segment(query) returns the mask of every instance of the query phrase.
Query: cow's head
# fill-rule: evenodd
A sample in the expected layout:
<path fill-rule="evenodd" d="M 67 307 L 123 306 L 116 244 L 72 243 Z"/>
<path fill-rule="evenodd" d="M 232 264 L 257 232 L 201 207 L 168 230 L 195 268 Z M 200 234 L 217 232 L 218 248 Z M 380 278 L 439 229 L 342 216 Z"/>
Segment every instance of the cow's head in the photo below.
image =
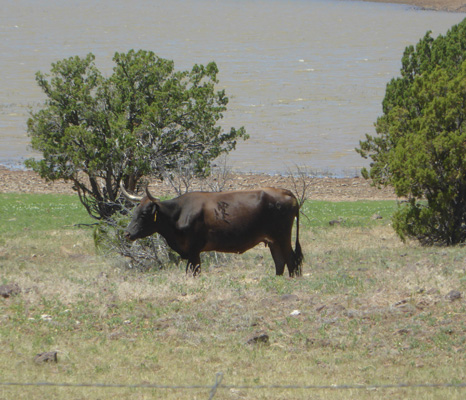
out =
<path fill-rule="evenodd" d="M 146 237 L 154 234 L 157 230 L 156 219 L 157 221 L 157 212 L 159 200 L 152 196 L 148 188 L 146 186 L 146 196 L 138 197 L 127 193 L 123 186 L 121 186 L 122 192 L 130 201 L 140 201 L 140 204 L 135 208 L 132 219 L 125 231 L 124 236 L 129 240 L 133 241 L 137 239 Z"/>

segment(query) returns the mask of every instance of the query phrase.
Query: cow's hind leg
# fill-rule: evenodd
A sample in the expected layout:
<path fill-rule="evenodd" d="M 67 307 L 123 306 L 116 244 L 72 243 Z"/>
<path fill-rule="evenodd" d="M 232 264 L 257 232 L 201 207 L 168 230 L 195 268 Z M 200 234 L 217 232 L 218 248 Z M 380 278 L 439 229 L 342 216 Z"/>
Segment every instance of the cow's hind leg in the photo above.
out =
<path fill-rule="evenodd" d="M 277 243 L 270 243 L 269 245 L 270 249 L 275 265 L 276 271 L 276 275 L 283 275 L 285 266 L 286 260 L 283 254 L 283 252 L 279 244 Z"/>
<path fill-rule="evenodd" d="M 284 256 L 288 269 L 290 277 L 297 277 L 302 276 L 302 268 L 301 266 L 303 258 L 300 246 L 296 251 L 293 251 L 291 245 L 288 246 L 286 246 L 286 250 L 283 251 Z"/>
<path fill-rule="evenodd" d="M 291 243 L 291 228 L 286 237 L 282 236 L 275 242 L 277 246 L 280 246 L 281 251 L 289 272 L 289 277 L 297 277 L 302 275 L 302 270 L 301 266 L 303 261 L 303 256 L 298 237 L 296 240 L 296 249 L 294 252 Z"/>
<path fill-rule="evenodd" d="M 284 256 L 287 266 L 290 278 L 291 277 L 297 276 L 299 275 L 299 271 L 294 259 L 293 252 L 291 245 L 292 244 L 288 244 L 282 247 L 285 247 L 283 251 Z"/>
<path fill-rule="evenodd" d="M 284 272 L 284 266 L 286 263 L 288 270 L 290 277 L 301 276 L 300 260 L 298 260 L 299 257 L 293 251 L 291 244 L 289 240 L 284 240 L 280 242 L 275 242 L 274 245 L 279 250 L 275 251 L 280 255 L 280 260 L 282 260 L 281 269 L 281 274 L 285 273 Z"/>

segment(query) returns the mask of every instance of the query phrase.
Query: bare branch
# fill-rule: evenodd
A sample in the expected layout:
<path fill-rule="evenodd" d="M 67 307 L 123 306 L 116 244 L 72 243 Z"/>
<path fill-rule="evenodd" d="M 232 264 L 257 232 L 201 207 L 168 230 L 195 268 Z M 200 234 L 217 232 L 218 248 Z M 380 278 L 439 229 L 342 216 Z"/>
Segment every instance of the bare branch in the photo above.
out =
<path fill-rule="evenodd" d="M 169 183 L 178 195 L 189 192 L 193 184 L 196 177 L 195 172 L 195 165 L 194 161 L 189 158 L 184 158 L 184 157 L 177 160 L 175 167 L 168 171 L 163 171 L 162 174 L 163 178 Z"/>
<path fill-rule="evenodd" d="M 222 155 L 217 159 L 217 163 L 212 167 L 212 171 L 210 175 L 204 180 L 209 189 L 214 192 L 221 192 L 228 188 L 228 184 L 232 179 L 232 168 L 228 163 L 228 159 L 226 155 Z"/>
<path fill-rule="evenodd" d="M 301 208 L 307 198 L 307 192 L 311 185 L 310 179 L 308 179 L 310 174 L 306 167 L 301 167 L 295 164 L 296 173 L 288 169 L 288 174 L 291 179 L 292 186 L 292 190 L 296 197 L 298 201 L 299 207 Z"/>

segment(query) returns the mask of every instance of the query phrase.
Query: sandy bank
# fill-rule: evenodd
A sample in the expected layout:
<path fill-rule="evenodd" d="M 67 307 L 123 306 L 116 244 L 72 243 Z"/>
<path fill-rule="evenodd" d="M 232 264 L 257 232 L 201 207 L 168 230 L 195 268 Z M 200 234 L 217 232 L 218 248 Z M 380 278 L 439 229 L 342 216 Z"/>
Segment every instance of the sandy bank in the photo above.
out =
<path fill-rule="evenodd" d="M 389 3 L 404 4 L 423 9 L 430 10 L 442 11 L 457 12 L 466 12 L 466 2 L 463 0 L 357 0 L 360 1 L 365 1 L 378 2 Z"/>

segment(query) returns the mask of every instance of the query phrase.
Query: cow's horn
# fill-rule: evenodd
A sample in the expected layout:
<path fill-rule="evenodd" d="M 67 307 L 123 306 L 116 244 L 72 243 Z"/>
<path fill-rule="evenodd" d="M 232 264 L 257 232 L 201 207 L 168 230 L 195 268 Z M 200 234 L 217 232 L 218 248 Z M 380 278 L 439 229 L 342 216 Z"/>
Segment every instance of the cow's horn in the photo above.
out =
<path fill-rule="evenodd" d="M 141 201 L 143 197 L 144 196 L 138 196 L 129 194 L 124 187 L 123 182 L 120 182 L 120 188 L 122 192 L 123 195 L 128 199 L 132 201 Z"/>
<path fill-rule="evenodd" d="M 158 202 L 159 200 L 152 195 L 149 190 L 149 188 L 150 187 L 146 186 L 146 194 L 149 199 L 153 202 Z"/>

